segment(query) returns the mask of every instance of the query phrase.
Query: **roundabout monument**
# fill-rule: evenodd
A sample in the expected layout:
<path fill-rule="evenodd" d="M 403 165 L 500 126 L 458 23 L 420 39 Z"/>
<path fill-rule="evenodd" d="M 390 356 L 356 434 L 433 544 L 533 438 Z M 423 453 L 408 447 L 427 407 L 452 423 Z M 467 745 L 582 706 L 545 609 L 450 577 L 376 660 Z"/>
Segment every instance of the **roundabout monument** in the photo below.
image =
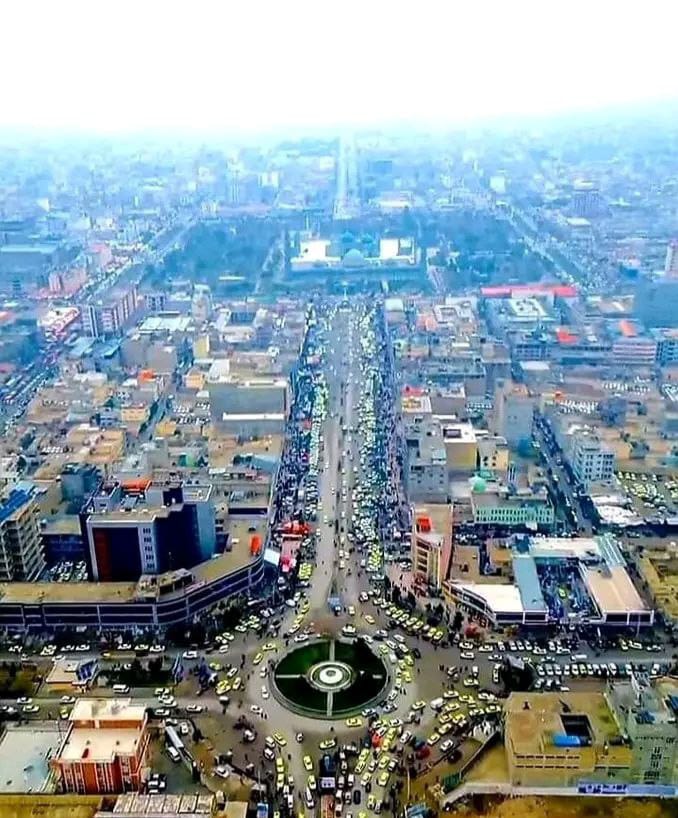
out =
<path fill-rule="evenodd" d="M 384 663 L 360 638 L 352 641 L 329 639 L 316 640 L 290 649 L 272 669 L 272 688 L 277 699 L 290 710 L 303 715 L 323 719 L 338 719 L 353 715 L 379 701 L 387 686 L 390 677 Z"/>

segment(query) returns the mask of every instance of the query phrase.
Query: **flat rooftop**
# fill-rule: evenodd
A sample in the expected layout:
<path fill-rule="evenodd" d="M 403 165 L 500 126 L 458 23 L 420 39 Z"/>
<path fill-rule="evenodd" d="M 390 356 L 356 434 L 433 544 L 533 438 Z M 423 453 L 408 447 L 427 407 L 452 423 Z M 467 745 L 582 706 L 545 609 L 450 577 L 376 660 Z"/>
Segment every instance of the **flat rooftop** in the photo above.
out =
<path fill-rule="evenodd" d="M 609 739 L 619 734 L 614 718 L 603 694 L 591 691 L 572 693 L 548 693 L 540 692 L 513 692 L 505 702 L 506 743 L 511 744 L 514 751 L 522 755 L 541 755 L 544 751 L 551 755 L 568 755 L 573 753 L 573 748 L 557 747 L 552 743 L 553 734 L 566 732 L 562 719 L 562 715 L 586 715 L 590 728 L 592 744 L 602 747 L 607 741 L 609 754 L 620 751 L 625 759 L 630 759 L 631 748 L 609 745 Z"/>
<path fill-rule="evenodd" d="M 110 760 L 117 755 L 130 755 L 134 753 L 138 742 L 141 736 L 141 729 L 129 728 L 84 728 L 74 727 L 70 733 L 59 754 L 59 758 L 66 761 L 85 760 L 93 762 Z"/>
<path fill-rule="evenodd" d="M 507 613 L 522 614 L 525 610 L 519 589 L 516 585 L 501 583 L 465 583 L 454 580 L 453 584 L 483 600 L 491 610 L 497 613 Z"/>
<path fill-rule="evenodd" d="M 432 411 L 431 400 L 428 395 L 413 395 L 409 394 L 403 396 L 401 400 L 401 411 L 406 414 L 430 414 Z"/>
<path fill-rule="evenodd" d="M 486 491 L 472 492 L 471 496 L 472 502 L 476 507 L 484 506 L 491 507 L 532 505 L 536 504 L 545 505 L 549 505 L 550 503 L 548 495 L 545 490 L 541 492 L 524 489 L 512 494 L 502 491 L 494 490 L 491 484 Z"/>
<path fill-rule="evenodd" d="M 131 698 L 119 699 L 94 699 L 80 698 L 72 708 L 69 721 L 92 721 L 96 720 L 117 721 L 127 721 L 134 720 L 143 721 L 145 713 L 145 705 L 133 705 Z"/>
<path fill-rule="evenodd" d="M 48 726 L 42 723 L 38 726 L 33 724 L 29 727 L 21 727 L 9 726 L 0 739 L 0 790 L 5 793 L 25 793 L 30 789 L 38 793 L 45 783 L 49 772 L 48 759 L 58 748 L 61 738 L 61 733 L 57 726 Z M 0 811 L 4 815 L 4 810 L 0 806 Z"/>
<path fill-rule="evenodd" d="M 251 538 L 257 534 L 264 540 L 267 527 L 267 517 L 263 516 L 246 520 L 240 519 L 228 521 L 227 529 L 232 549 L 199 565 L 192 569 L 197 581 L 212 581 L 222 576 L 248 564 L 252 559 L 250 548 Z M 254 531 L 249 531 L 250 527 L 254 527 Z"/>
<path fill-rule="evenodd" d="M 62 514 L 48 519 L 42 530 L 43 534 L 48 535 L 80 535 L 81 533 L 79 516 L 75 515 Z"/>
<path fill-rule="evenodd" d="M 619 565 L 603 569 L 596 567 L 582 566 L 582 573 L 583 579 L 591 596 L 602 613 L 613 613 L 644 612 L 648 610 L 625 569 Z"/>
<path fill-rule="evenodd" d="M 58 603 L 91 604 L 98 602 L 122 603 L 133 601 L 137 595 L 137 583 L 94 583 L 90 582 L 76 583 L 58 583 L 40 582 L 34 583 L 16 582 L 0 584 L 0 604 L 21 604 Z M 249 549 L 249 537 L 243 534 L 240 546 L 231 551 L 200 564 L 191 569 L 197 581 L 212 581 L 248 564 L 252 560 Z M 267 517 L 262 517 L 257 519 L 261 527 L 256 531 L 263 535 L 267 521 Z M 239 521 L 235 530 L 241 531 Z M 249 534 L 246 524 L 243 530 Z"/>
<path fill-rule="evenodd" d="M 97 601 L 116 602 L 127 602 L 134 598 L 136 583 L 59 583 L 39 582 L 33 583 L 15 582 L 0 584 L 0 603 L 25 604 L 35 604 L 43 602 L 80 603 L 92 603 Z"/>
<path fill-rule="evenodd" d="M 168 315 L 148 316 L 132 334 L 162 332 L 170 333 L 175 332 L 187 332 L 192 326 L 192 318 L 188 316 L 166 314 Z"/>
<path fill-rule="evenodd" d="M 581 559 L 602 556 L 597 539 L 591 538 L 540 537 L 531 539 L 529 549 L 531 555 L 536 559 L 544 558 L 549 559 Z"/>
<path fill-rule="evenodd" d="M 93 818 L 102 805 L 102 796 L 97 795 L 93 796 L 82 795 L 39 793 L 34 789 L 32 793 L 12 794 L 6 791 L 0 795 L 0 814 L 5 818 L 34 818 L 47 815 L 51 818 Z"/>
<path fill-rule="evenodd" d="M 232 466 L 236 469 L 245 468 L 241 464 L 233 465 L 234 459 L 238 457 L 256 456 L 273 458 L 277 460 L 281 454 L 284 440 L 280 434 L 274 434 L 239 444 L 237 436 L 221 433 L 217 426 L 210 428 L 209 453 L 209 461 L 211 468 L 227 468 Z"/>
<path fill-rule="evenodd" d="M 653 551 L 646 548 L 643 556 L 639 561 L 639 568 L 642 575 L 648 585 L 653 598 L 668 616 L 674 619 L 678 619 L 678 551 L 674 550 L 668 551 L 662 544 Z"/>
<path fill-rule="evenodd" d="M 512 297 L 507 300 L 507 308 L 515 317 L 520 318 L 536 319 L 546 317 L 546 312 L 543 306 L 536 298 L 528 297 Z"/>
<path fill-rule="evenodd" d="M 476 431 L 471 423 L 446 423 L 442 424 L 443 438 L 446 444 L 455 442 L 476 443 Z"/>
<path fill-rule="evenodd" d="M 414 508 L 414 514 L 415 518 L 422 517 L 428 517 L 431 522 L 431 528 L 432 532 L 443 534 L 447 533 L 451 526 L 451 516 L 452 510 L 450 505 L 446 504 L 417 504 Z"/>

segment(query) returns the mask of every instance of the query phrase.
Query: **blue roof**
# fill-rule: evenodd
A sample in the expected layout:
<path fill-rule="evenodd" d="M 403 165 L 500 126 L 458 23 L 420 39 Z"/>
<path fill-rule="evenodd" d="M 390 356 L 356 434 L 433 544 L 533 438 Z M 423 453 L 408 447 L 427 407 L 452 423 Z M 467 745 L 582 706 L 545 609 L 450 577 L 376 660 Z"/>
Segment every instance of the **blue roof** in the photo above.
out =
<path fill-rule="evenodd" d="M 604 534 L 596 539 L 600 547 L 602 555 L 607 565 L 611 567 L 625 566 L 625 561 L 620 549 L 613 535 L 609 534 Z"/>
<path fill-rule="evenodd" d="M 0 524 L 6 520 L 14 513 L 24 505 L 31 499 L 31 493 L 23 490 L 18 490 L 14 489 L 9 495 L 6 501 L 0 505 Z"/>
<path fill-rule="evenodd" d="M 515 579 L 524 609 L 528 611 L 546 611 L 547 607 L 543 595 L 534 559 L 530 555 L 514 554 L 512 562 Z"/>

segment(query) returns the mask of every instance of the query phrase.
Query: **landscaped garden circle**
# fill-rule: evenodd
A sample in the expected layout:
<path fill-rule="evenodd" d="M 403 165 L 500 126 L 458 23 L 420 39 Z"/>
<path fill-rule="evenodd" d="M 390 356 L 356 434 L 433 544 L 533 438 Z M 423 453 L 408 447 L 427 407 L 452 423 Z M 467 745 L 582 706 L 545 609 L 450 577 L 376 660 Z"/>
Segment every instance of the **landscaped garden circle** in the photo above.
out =
<path fill-rule="evenodd" d="M 362 640 L 348 641 L 322 639 L 290 649 L 273 669 L 274 690 L 278 699 L 293 711 L 317 718 L 342 718 L 359 712 L 372 704 L 381 697 L 388 683 L 388 673 L 384 664 Z"/>

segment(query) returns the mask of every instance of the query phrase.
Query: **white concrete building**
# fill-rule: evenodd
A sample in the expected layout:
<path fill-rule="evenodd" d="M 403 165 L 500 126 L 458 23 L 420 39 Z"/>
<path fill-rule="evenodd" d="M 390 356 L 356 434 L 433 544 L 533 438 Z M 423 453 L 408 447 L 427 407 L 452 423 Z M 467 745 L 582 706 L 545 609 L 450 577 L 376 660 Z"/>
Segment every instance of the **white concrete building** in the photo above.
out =
<path fill-rule="evenodd" d="M 571 443 L 570 465 L 577 479 L 588 489 L 592 484 L 611 480 L 614 473 L 615 458 L 614 453 L 610 448 L 603 444 L 595 434 L 583 431 L 573 436 Z"/>

